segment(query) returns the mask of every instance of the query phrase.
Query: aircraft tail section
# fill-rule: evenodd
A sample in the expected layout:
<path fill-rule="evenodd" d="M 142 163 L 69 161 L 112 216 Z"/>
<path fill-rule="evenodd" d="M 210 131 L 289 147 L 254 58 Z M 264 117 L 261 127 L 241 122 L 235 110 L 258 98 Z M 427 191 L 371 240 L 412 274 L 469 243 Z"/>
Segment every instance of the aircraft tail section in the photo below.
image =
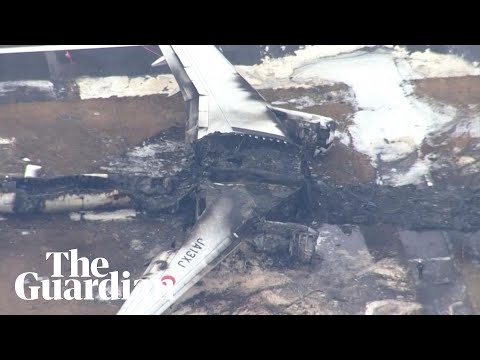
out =
<path fill-rule="evenodd" d="M 215 266 L 234 250 L 241 243 L 236 230 L 252 216 L 255 204 L 252 198 L 245 192 L 235 189 L 224 192 L 205 210 L 190 233 L 186 242 L 176 253 L 165 253 L 154 259 L 143 277 L 137 284 L 131 294 L 117 314 L 121 315 L 161 315 Z"/>

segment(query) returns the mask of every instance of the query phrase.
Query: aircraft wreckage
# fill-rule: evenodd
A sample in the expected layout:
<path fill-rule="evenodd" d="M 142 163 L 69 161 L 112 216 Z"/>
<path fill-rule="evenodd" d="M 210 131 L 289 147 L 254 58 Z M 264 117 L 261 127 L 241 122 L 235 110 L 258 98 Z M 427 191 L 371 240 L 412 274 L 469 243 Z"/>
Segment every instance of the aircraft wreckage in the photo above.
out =
<path fill-rule="evenodd" d="M 49 178 L 24 177 L 4 180 L 0 187 L 0 213 L 14 215 L 126 208 L 133 208 L 148 214 L 183 213 L 188 234 L 182 247 L 156 255 L 118 314 L 163 314 L 196 283 L 244 241 L 249 241 L 260 251 L 289 254 L 293 261 L 308 263 L 314 255 L 318 232 L 308 226 L 311 220 L 334 224 L 365 224 L 388 223 L 412 229 L 453 229 L 466 231 L 480 229 L 480 189 L 403 186 L 395 188 L 375 185 L 339 186 L 323 183 L 320 174 L 311 173 L 310 162 L 332 147 L 336 125 L 331 118 L 273 107 L 242 77 L 215 46 L 159 45 L 163 55 L 153 66 L 167 65 L 177 80 L 189 114 L 186 124 L 184 149 L 176 153 L 178 164 L 177 170 L 160 177 L 111 174 L 90 174 Z M 172 286 L 170 296 L 155 291 L 159 283 Z M 52 49 L 31 51 L 69 50 L 67 45 Z"/>

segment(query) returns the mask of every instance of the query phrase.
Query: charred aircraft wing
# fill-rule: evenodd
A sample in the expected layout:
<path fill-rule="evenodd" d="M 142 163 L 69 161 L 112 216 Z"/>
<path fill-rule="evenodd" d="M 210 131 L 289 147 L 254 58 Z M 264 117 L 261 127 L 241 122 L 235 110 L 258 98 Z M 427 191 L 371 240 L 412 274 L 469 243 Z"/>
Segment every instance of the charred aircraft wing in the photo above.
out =
<path fill-rule="evenodd" d="M 187 124 L 187 141 L 192 142 L 214 132 L 246 134 L 265 137 L 287 141 L 287 135 L 280 126 L 274 113 L 260 94 L 238 73 L 234 67 L 214 45 L 159 45 L 164 57 L 158 63 L 166 62 L 176 79 L 185 100 L 189 107 L 189 120 Z"/>

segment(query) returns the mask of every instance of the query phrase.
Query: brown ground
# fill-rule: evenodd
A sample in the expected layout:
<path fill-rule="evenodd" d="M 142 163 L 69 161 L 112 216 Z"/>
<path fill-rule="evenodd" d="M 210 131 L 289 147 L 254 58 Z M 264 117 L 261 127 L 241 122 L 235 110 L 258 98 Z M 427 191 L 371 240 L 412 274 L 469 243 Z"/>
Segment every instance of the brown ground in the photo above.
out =
<path fill-rule="evenodd" d="M 476 76 L 463 76 L 465 77 L 449 78 L 436 78 L 416 80 L 414 82 L 416 89 L 416 93 L 421 96 L 427 96 L 435 99 L 438 101 L 458 107 L 464 107 L 470 104 L 480 104 L 480 77 Z"/>
<path fill-rule="evenodd" d="M 438 181 L 447 181 L 452 184 L 475 186 L 480 179 L 480 168 L 478 164 L 480 157 L 480 138 L 471 136 L 468 132 L 455 131 L 455 125 L 449 130 L 432 138 L 428 143 L 424 143 L 421 149 L 423 155 L 434 154 L 438 159 L 439 166 L 433 173 L 434 179 Z M 415 81 L 417 95 L 427 101 L 433 101 L 456 107 L 458 111 L 454 123 L 467 128 L 479 128 L 478 122 L 480 99 L 480 77 L 472 76 L 464 76 L 466 77 L 450 78 L 426 79 Z M 464 165 L 459 161 L 463 157 L 476 158 L 475 162 Z"/>
<path fill-rule="evenodd" d="M 327 85 L 311 88 L 271 89 L 260 90 L 260 94 L 269 102 L 280 101 L 286 101 L 297 98 L 306 97 L 310 98 L 316 103 L 322 105 L 317 105 L 300 109 L 303 111 L 312 113 L 333 118 L 339 125 L 339 130 L 344 130 L 346 126 L 350 124 L 355 110 L 352 103 L 333 94 L 341 92 L 348 93 L 349 89 L 347 85 L 343 84 L 335 84 L 331 85 Z M 289 109 L 298 110 L 295 106 L 288 104 L 279 106 Z"/>
<path fill-rule="evenodd" d="M 139 98 L 100 99 L 68 102 L 49 102 L 10 104 L 0 106 L 0 137 L 7 138 L 15 137 L 17 141 L 12 156 L 1 156 L 0 161 L 1 174 L 23 174 L 25 164 L 20 160 L 25 157 L 31 159 L 33 164 L 41 165 L 44 176 L 53 176 L 91 172 L 98 168 L 106 157 L 122 155 L 129 147 L 137 145 L 146 139 L 171 126 L 183 124 L 186 115 L 181 98 L 177 97 L 168 99 L 164 96 L 151 96 Z"/>
<path fill-rule="evenodd" d="M 46 261 L 45 256 L 46 251 L 67 251 L 78 248 L 79 257 L 86 256 L 90 261 L 98 257 L 104 257 L 109 263 L 109 271 L 129 271 L 136 280 L 145 270 L 146 263 L 158 252 L 168 249 L 173 239 L 181 242 L 182 233 L 173 230 L 178 218 L 146 219 L 124 222 L 72 222 L 65 216 L 60 215 L 49 218 L 45 217 L 22 219 L 12 219 L 0 222 L 0 314 L 115 314 L 121 305 L 121 301 L 112 302 L 84 301 L 26 301 L 18 299 L 14 290 L 14 284 L 17 276 L 25 272 L 36 272 L 40 276 L 47 277 L 52 274 L 52 259 Z M 68 276 L 69 262 L 62 268 L 64 276 Z"/>

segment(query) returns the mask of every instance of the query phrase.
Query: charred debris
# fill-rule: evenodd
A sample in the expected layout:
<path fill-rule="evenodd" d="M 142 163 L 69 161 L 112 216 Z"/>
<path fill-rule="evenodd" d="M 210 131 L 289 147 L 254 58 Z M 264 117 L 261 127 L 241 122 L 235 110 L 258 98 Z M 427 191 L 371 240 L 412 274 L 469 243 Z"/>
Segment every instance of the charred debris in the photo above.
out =
<path fill-rule="evenodd" d="M 310 173 L 310 162 L 316 157 L 315 146 L 308 147 L 309 141 L 304 141 L 304 146 L 259 136 L 214 133 L 184 147 L 188 150 L 179 155 L 178 164 L 182 163 L 181 169 L 162 177 L 153 177 L 119 173 L 66 176 L 51 178 L 11 178 L 2 180 L 0 184 L 0 214 L 12 216 L 94 210 L 110 210 L 122 208 L 133 208 L 145 216 L 153 216 L 164 213 L 176 213 L 185 217 L 185 229 L 189 229 L 223 190 L 246 192 L 254 199 L 255 205 L 253 216 L 235 232 L 261 250 L 272 253 L 287 252 L 296 260 L 307 263 L 312 258 L 318 233 L 310 227 L 312 222 L 336 224 L 392 224 L 401 228 L 420 230 L 429 229 L 471 231 L 480 229 L 480 187 L 476 188 L 440 186 L 430 187 L 409 186 L 393 187 L 373 184 L 353 185 L 337 185 L 322 181 L 322 174 Z"/>

